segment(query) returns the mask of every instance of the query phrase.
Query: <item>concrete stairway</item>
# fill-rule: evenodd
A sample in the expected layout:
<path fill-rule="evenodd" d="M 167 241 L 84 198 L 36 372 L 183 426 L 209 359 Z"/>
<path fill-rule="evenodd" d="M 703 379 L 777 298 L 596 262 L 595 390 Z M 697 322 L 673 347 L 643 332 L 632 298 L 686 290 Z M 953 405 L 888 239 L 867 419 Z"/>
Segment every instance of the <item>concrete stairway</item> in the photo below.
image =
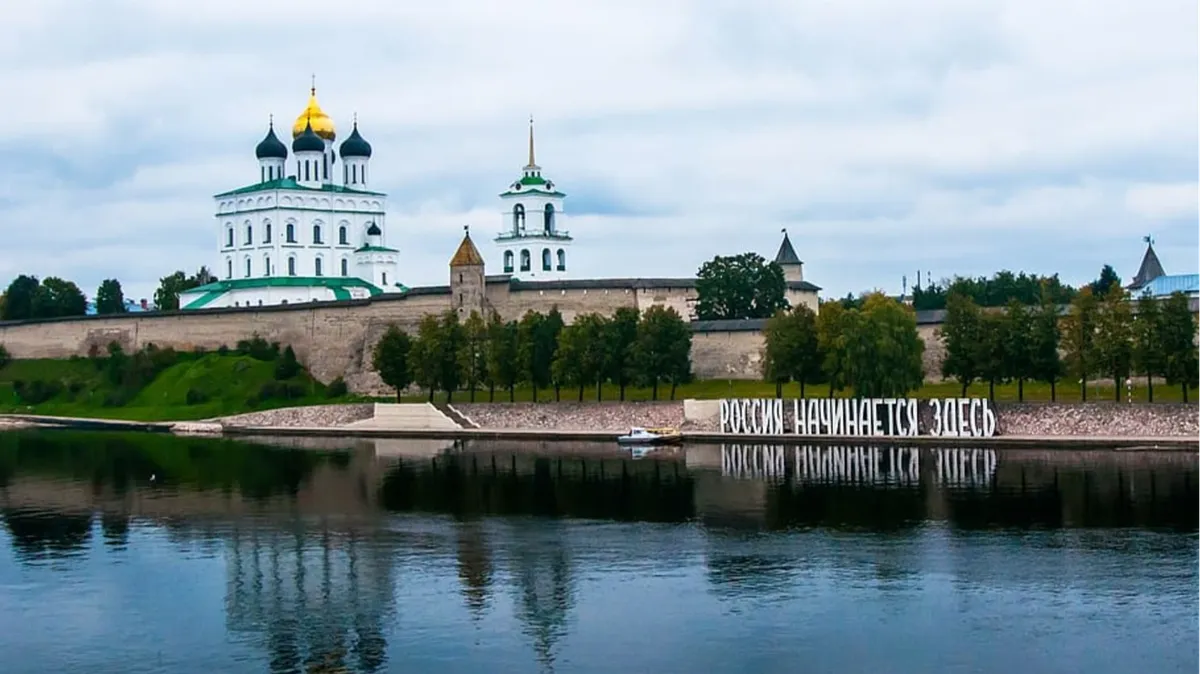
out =
<path fill-rule="evenodd" d="M 430 403 L 375 403 L 373 417 L 349 424 L 346 427 L 371 429 L 412 431 L 427 430 L 461 430 L 461 426 Z"/>

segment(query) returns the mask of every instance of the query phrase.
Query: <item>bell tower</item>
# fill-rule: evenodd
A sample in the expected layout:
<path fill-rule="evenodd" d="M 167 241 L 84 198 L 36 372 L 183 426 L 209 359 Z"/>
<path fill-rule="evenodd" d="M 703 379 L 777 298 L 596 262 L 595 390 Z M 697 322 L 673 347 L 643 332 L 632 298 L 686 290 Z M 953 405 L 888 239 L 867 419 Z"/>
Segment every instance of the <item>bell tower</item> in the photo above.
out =
<path fill-rule="evenodd" d="M 528 162 L 522 169 L 522 176 L 499 195 L 503 206 L 502 228 L 495 241 L 501 253 L 503 273 L 525 280 L 553 280 L 567 278 L 570 246 L 573 239 L 562 226 L 564 193 L 557 190 L 554 183 L 543 176 L 541 167 L 536 164 L 535 157 L 533 121 L 532 116 L 529 123 Z"/>
<path fill-rule="evenodd" d="M 464 238 L 450 262 L 450 284 L 452 305 L 460 320 L 465 320 L 474 311 L 485 317 L 485 280 L 484 261 L 469 234 L 469 226 L 464 225 Z"/>

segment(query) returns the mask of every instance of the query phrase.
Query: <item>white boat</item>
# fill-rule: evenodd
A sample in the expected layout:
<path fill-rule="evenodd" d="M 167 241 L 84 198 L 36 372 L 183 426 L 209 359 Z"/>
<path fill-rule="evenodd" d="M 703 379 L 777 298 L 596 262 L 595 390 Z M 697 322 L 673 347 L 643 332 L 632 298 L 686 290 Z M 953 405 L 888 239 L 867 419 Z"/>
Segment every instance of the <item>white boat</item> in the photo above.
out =
<path fill-rule="evenodd" d="M 682 441 L 682 437 L 679 431 L 673 428 L 653 428 L 633 427 L 628 434 L 617 437 L 617 443 L 625 445 L 650 445 L 675 444 Z"/>

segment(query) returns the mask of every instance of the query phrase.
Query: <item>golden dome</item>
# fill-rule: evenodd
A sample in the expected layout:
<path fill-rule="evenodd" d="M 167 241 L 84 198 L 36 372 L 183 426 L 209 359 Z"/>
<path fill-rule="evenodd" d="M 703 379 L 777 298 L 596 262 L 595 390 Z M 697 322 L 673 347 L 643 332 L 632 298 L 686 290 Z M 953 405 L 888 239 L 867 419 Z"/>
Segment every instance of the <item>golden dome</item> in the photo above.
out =
<path fill-rule="evenodd" d="M 306 125 L 311 123 L 313 133 L 326 140 L 333 141 L 336 137 L 334 125 L 332 121 L 321 108 L 316 100 L 315 87 L 310 90 L 310 97 L 306 108 L 297 118 L 293 126 L 293 139 L 304 133 Z"/>

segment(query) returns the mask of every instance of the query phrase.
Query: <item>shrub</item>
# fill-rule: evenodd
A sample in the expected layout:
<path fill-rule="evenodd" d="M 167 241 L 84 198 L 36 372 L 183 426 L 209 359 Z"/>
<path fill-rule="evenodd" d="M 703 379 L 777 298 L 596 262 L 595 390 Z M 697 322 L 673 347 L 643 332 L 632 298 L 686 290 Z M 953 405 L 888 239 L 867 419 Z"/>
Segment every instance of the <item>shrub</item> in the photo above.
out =
<path fill-rule="evenodd" d="M 269 343 L 256 333 L 250 338 L 237 341 L 236 352 L 241 355 L 247 355 L 257 360 L 270 362 L 275 360 L 280 356 L 279 343 Z"/>
<path fill-rule="evenodd" d="M 326 390 L 326 397 L 331 398 L 337 398 L 345 396 L 348 392 L 348 388 L 343 378 L 339 376 L 329 384 Z"/>
<path fill-rule="evenodd" d="M 257 397 L 260 402 L 265 402 L 271 400 L 293 400 L 303 398 L 307 392 L 306 387 L 300 384 L 293 382 L 288 382 L 276 381 L 264 383 L 261 387 Z"/>
<path fill-rule="evenodd" d="M 230 352 L 229 347 L 223 344 L 217 349 L 218 355 L 223 356 L 227 356 Z"/>
<path fill-rule="evenodd" d="M 61 393 L 64 388 L 62 382 L 54 380 L 36 380 L 29 382 L 18 380 L 13 382 L 13 389 L 19 399 L 27 405 L 36 405 L 48 401 Z"/>
<path fill-rule="evenodd" d="M 2 369 L 11 361 L 11 357 L 5 346 L 2 344 L 0 344 L 0 369 Z"/>
<path fill-rule="evenodd" d="M 186 405 L 195 405 L 202 404 L 210 400 L 209 393 L 194 387 L 188 389 L 186 396 Z"/>
<path fill-rule="evenodd" d="M 301 369 L 294 351 L 289 344 L 285 349 L 275 368 L 275 379 L 280 381 L 290 379 L 298 374 Z"/>

